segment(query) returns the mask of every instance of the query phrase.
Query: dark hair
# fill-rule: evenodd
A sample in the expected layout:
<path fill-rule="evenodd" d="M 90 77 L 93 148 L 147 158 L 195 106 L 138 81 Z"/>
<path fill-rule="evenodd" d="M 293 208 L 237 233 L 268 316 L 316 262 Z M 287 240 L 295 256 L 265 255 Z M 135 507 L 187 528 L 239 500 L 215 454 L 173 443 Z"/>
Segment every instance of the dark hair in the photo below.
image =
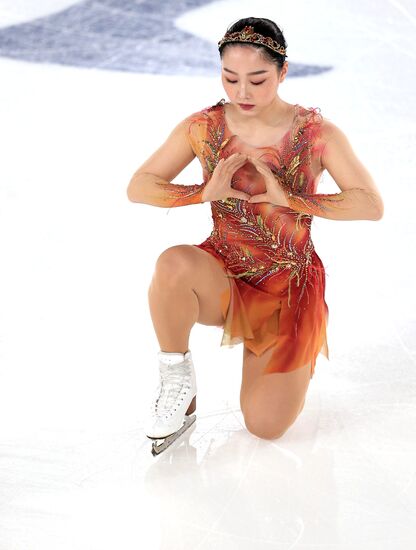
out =
<path fill-rule="evenodd" d="M 257 32 L 278 42 L 282 46 L 287 48 L 287 44 L 282 32 L 274 21 L 264 18 L 249 17 L 238 20 L 238 21 L 230 26 L 227 30 L 229 33 L 241 31 L 246 26 L 251 26 L 254 28 L 254 32 Z M 219 47 L 220 55 L 221 59 L 225 48 L 229 47 L 235 44 L 252 46 L 260 49 L 263 56 L 267 61 L 276 63 L 279 71 L 281 70 L 287 56 L 274 51 L 268 47 L 258 44 L 252 43 L 229 42 Z"/>

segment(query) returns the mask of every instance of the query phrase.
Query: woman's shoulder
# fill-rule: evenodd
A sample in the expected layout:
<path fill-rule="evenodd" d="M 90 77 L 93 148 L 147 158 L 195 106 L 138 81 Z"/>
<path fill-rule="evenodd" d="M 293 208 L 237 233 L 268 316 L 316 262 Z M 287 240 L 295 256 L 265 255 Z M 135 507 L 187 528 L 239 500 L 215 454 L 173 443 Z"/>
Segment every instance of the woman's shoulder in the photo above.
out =
<path fill-rule="evenodd" d="M 322 125 L 325 118 L 322 114 L 321 108 L 317 106 L 307 107 L 298 104 L 299 112 L 298 110 L 300 121 L 305 124 L 318 124 Z"/>
<path fill-rule="evenodd" d="M 322 115 L 319 108 L 319 113 L 313 113 L 310 118 L 315 122 L 319 124 L 320 136 L 322 140 L 326 142 L 330 139 L 345 136 L 345 135 L 341 128 L 336 124 L 328 117 Z"/>
<path fill-rule="evenodd" d="M 221 108 L 225 101 L 226 100 L 222 99 L 215 104 L 204 107 L 198 111 L 194 112 L 187 117 L 186 116 L 186 120 L 190 122 L 208 122 L 213 119 L 221 113 Z"/>
<path fill-rule="evenodd" d="M 305 107 L 300 104 L 300 126 L 306 129 L 311 128 L 319 130 L 319 136 L 321 140 L 326 141 L 338 134 L 342 133 L 342 130 L 329 118 L 323 115 L 321 108 L 316 106 L 312 107 Z"/>
<path fill-rule="evenodd" d="M 179 125 L 189 141 L 196 155 L 203 154 L 204 144 L 212 128 L 212 123 L 216 124 L 218 120 L 217 116 L 222 102 L 217 103 L 203 108 L 192 113 L 183 119 Z"/>

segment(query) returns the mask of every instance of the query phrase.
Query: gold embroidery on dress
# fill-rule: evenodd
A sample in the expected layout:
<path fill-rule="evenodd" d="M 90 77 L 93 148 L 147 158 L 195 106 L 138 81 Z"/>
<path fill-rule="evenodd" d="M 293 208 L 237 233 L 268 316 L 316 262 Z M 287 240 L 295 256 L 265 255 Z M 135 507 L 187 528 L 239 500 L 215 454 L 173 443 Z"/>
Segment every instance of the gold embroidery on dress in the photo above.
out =
<path fill-rule="evenodd" d="M 241 278 L 254 285 L 259 285 L 283 270 L 287 270 L 288 284 L 288 302 L 290 306 L 292 280 L 298 286 L 302 284 L 299 301 L 307 290 L 309 266 L 314 248 L 310 235 L 312 216 L 292 211 L 286 207 L 275 206 L 274 216 L 269 216 L 273 223 L 269 225 L 258 212 L 255 207 L 240 199 L 229 198 L 211 203 L 214 228 L 209 238 L 215 249 L 225 258 L 227 266 L 232 273 L 227 276 L 234 278 Z M 293 191 L 300 191 L 305 189 L 307 185 L 305 174 L 299 169 L 310 161 L 310 137 L 303 120 L 295 130 L 291 141 L 293 147 L 280 156 L 280 166 L 268 164 L 283 186 Z M 206 147 L 205 160 L 208 171 L 212 173 L 222 154 L 226 157 L 224 150 L 231 138 L 224 139 L 225 124 L 216 124 L 216 116 L 208 116 L 208 139 L 204 140 Z M 216 108 L 223 108 L 220 103 L 207 110 L 207 114 L 216 115 Z M 296 244 L 295 236 L 301 232 L 304 236 L 302 245 Z M 281 223 L 283 209 L 286 220 L 290 216 L 290 223 Z"/>

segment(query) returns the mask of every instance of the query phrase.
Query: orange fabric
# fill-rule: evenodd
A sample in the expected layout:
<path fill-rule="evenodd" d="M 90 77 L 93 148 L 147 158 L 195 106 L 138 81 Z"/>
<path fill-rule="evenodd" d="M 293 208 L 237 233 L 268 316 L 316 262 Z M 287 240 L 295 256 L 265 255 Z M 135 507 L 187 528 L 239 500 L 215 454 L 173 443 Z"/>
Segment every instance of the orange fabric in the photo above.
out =
<path fill-rule="evenodd" d="M 274 346 L 274 352 L 265 368 L 264 373 L 287 372 L 311 364 L 311 378 L 314 372 L 317 355 L 321 352 L 329 359 L 326 331 L 328 320 L 328 309 L 325 299 L 325 270 L 311 239 L 312 214 L 269 203 L 250 203 L 240 199 L 229 198 L 211 202 L 213 229 L 210 236 L 203 242 L 195 245 L 207 251 L 220 261 L 231 284 L 230 291 L 224 292 L 222 299 L 224 322 L 221 345 L 233 345 L 241 342 L 258 356 L 270 347 Z M 189 127 L 188 137 L 194 151 L 203 166 L 204 185 L 192 187 L 196 202 L 219 160 L 239 151 L 248 153 L 266 162 L 287 192 L 315 194 L 317 184 L 311 170 L 311 159 L 322 152 L 318 140 L 322 118 L 317 108 L 307 109 L 297 104 L 292 127 L 277 144 L 264 147 L 255 147 L 232 135 L 227 126 L 224 114 L 224 99 L 216 104 L 188 117 Z M 233 175 L 232 186 L 251 195 L 266 192 L 264 179 L 248 161 Z M 188 192 L 185 198 L 180 194 L 173 205 L 189 204 L 192 199 Z"/>
<path fill-rule="evenodd" d="M 280 294 L 276 283 L 267 291 L 252 286 L 241 279 L 235 279 L 230 275 L 231 290 L 222 293 L 221 304 L 224 321 L 221 346 L 232 346 L 242 343 L 258 356 L 272 346 L 276 348 L 263 373 L 288 372 L 308 364 L 311 364 L 311 378 L 314 374 L 317 355 L 321 352 L 329 361 L 329 352 L 326 333 L 326 328 L 328 321 L 328 308 L 324 298 L 325 282 L 323 271 L 318 268 L 313 285 L 316 289 L 316 296 L 310 292 L 309 303 L 305 308 L 306 300 L 301 299 L 298 307 L 289 307 L 286 299 L 277 299 L 276 295 L 288 296 L 285 290 L 287 283 L 284 277 L 280 278 L 282 288 Z M 227 271 L 223 258 L 206 242 L 194 246 L 204 249 L 216 257 Z M 297 294 L 292 291 L 292 297 Z"/>

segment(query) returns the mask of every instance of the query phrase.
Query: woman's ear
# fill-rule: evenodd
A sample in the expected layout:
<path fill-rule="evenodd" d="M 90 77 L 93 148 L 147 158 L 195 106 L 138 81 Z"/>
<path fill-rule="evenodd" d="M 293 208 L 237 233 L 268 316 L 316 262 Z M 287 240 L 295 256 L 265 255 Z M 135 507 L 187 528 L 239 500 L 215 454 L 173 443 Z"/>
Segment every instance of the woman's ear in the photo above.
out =
<path fill-rule="evenodd" d="M 288 63 L 289 62 L 285 61 L 283 66 L 280 70 L 279 75 L 279 82 L 282 82 L 285 78 L 287 74 L 288 70 Z"/>

